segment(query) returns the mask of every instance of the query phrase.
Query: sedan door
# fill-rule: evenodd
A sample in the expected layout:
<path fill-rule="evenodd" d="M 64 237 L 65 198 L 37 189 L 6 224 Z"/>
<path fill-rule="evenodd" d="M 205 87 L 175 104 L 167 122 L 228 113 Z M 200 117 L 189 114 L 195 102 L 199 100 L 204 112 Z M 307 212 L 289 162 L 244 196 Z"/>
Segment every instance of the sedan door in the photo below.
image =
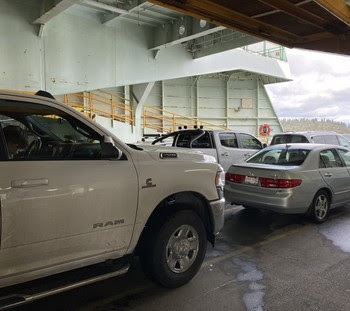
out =
<path fill-rule="evenodd" d="M 350 150 L 348 149 L 337 149 L 337 151 L 346 167 L 349 174 L 350 176 Z M 350 201 L 350 183 L 349 181 L 348 188 L 349 188 L 347 192 L 347 196 L 346 196 L 345 200 Z"/>
<path fill-rule="evenodd" d="M 339 155 L 335 149 L 329 149 L 320 151 L 320 167 L 319 172 L 321 176 L 325 182 L 331 189 L 333 193 L 333 198 L 332 203 L 339 204 L 345 202 L 349 199 L 350 191 L 350 175 L 348 170 L 345 166 Z"/>
<path fill-rule="evenodd" d="M 126 150 L 121 158 L 107 152 L 104 142 L 104 137 L 70 112 L 54 108 L 53 104 L 46 105 L 20 102 L 2 101 L 0 107 L 0 122 L 3 134 L 1 143 L 7 154 L 0 160 L 0 219 L 1 223 L 0 248 L 0 282 L 16 274 L 44 271 L 69 268 L 75 265 L 97 262 L 109 258 L 118 257 L 124 254 L 130 242 L 132 234 L 138 199 L 138 181 L 134 165 Z M 27 146 L 19 145 L 15 131 L 26 135 Z M 12 132 L 12 136 L 7 136 L 9 126 Z M 18 146 L 16 151 L 12 146 Z"/>

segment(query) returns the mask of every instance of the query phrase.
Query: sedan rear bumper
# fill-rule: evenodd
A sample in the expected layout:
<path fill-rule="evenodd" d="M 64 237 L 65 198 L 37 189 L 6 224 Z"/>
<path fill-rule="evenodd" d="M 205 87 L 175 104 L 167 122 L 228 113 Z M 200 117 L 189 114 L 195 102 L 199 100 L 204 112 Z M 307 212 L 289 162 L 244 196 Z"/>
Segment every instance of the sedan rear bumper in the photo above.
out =
<path fill-rule="evenodd" d="M 310 198 L 305 198 L 305 194 L 301 195 L 302 190 L 298 187 L 289 189 L 270 189 L 253 186 L 237 184 L 226 182 L 224 195 L 227 201 L 234 204 L 257 208 L 265 209 L 284 214 L 299 214 L 306 213 L 312 201 L 312 194 L 310 194 Z"/>

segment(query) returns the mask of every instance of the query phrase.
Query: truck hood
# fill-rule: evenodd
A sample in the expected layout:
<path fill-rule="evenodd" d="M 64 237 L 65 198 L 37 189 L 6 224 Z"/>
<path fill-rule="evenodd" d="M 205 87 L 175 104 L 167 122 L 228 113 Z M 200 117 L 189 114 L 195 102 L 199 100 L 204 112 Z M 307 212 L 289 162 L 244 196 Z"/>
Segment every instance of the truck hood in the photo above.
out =
<path fill-rule="evenodd" d="M 177 148 L 164 146 L 146 145 L 139 146 L 144 149 L 144 151 L 148 153 L 151 157 L 158 161 L 158 160 L 167 161 L 189 161 L 200 162 L 217 163 L 215 157 L 208 155 L 204 154 L 203 152 L 185 148 Z"/>

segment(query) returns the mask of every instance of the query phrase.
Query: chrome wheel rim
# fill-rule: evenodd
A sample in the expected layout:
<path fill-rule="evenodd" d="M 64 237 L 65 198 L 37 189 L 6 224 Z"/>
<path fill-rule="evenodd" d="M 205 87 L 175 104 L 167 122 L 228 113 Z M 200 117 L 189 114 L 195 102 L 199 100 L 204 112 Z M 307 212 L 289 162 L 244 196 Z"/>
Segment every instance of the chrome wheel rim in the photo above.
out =
<path fill-rule="evenodd" d="M 168 241 L 166 248 L 166 259 L 169 269 L 175 273 L 183 273 L 191 267 L 195 260 L 197 256 L 199 248 L 199 244 L 198 233 L 192 226 L 188 225 L 182 225 L 173 232 Z"/>
<path fill-rule="evenodd" d="M 327 214 L 328 210 L 328 200 L 326 196 L 322 194 L 317 197 L 315 203 L 315 216 L 320 220 L 324 219 Z"/>

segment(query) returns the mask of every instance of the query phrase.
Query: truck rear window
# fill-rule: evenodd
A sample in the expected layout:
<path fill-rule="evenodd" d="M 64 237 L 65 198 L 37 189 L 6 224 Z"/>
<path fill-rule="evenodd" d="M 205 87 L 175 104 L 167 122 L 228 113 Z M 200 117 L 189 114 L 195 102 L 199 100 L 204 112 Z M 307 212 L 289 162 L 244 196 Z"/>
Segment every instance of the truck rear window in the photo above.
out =
<path fill-rule="evenodd" d="M 305 136 L 299 135 L 292 135 L 288 134 L 290 135 L 275 135 L 272 140 L 270 145 L 282 144 L 297 143 L 308 143 L 308 141 Z"/>
<path fill-rule="evenodd" d="M 213 148 L 210 136 L 208 132 L 203 133 L 203 134 L 198 137 L 198 132 L 192 132 L 194 133 L 188 132 L 183 132 L 185 133 L 180 133 L 177 138 L 176 147 L 189 148 L 197 148 L 202 149 Z"/>
<path fill-rule="evenodd" d="M 275 149 L 263 150 L 255 155 L 251 158 L 246 161 L 249 163 L 256 163 L 273 165 L 288 166 L 298 166 L 302 164 L 306 158 L 310 151 L 311 150 L 299 149 L 289 149 L 285 147 Z"/>

